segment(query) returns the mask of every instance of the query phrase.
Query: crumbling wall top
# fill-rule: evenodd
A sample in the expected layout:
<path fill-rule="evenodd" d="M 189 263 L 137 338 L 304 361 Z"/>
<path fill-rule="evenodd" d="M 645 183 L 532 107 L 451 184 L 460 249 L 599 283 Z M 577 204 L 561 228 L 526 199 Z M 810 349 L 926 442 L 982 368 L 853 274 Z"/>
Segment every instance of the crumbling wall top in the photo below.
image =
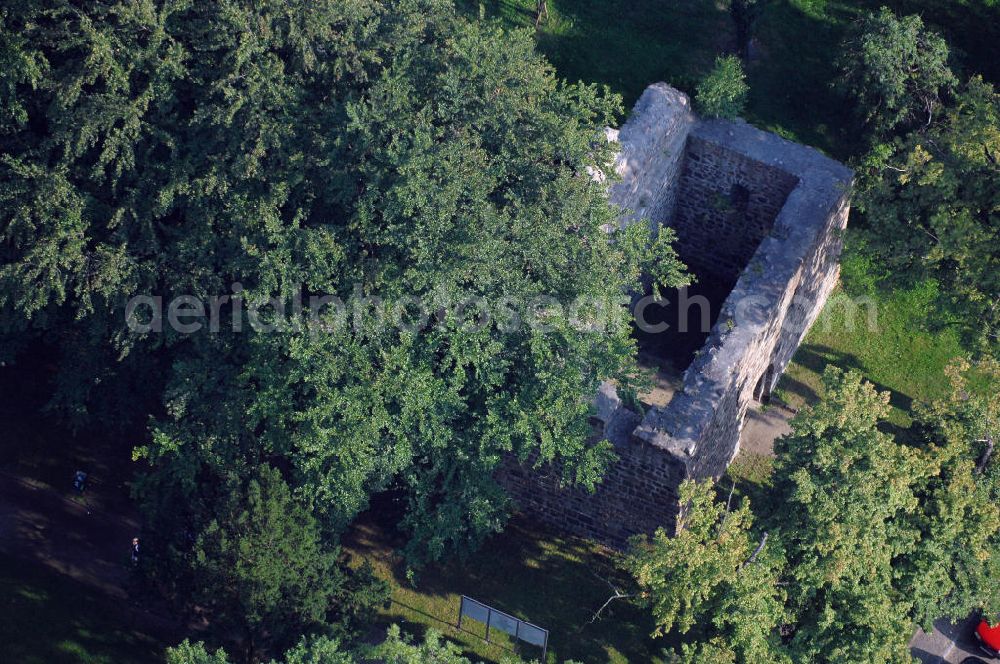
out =
<path fill-rule="evenodd" d="M 688 136 L 697 121 L 687 95 L 664 83 L 656 83 L 647 88 L 636 104 L 627 122 L 618 130 L 608 129 L 608 140 L 618 141 L 621 147 L 615 166 L 621 180 L 610 187 L 609 197 L 611 202 L 627 210 L 619 222 L 621 228 L 643 217 L 657 223 L 672 215 L 676 180 L 681 165 Z"/>
<path fill-rule="evenodd" d="M 649 409 L 632 437 L 683 459 L 696 455 L 717 415 L 720 401 L 733 393 L 743 357 L 780 313 L 779 307 L 788 294 L 789 284 L 810 254 L 830 231 L 830 220 L 843 214 L 853 178 L 852 170 L 816 151 L 740 121 L 698 120 L 691 111 L 689 102 L 684 94 L 661 83 L 649 87 L 617 138 L 622 143 L 623 183 L 612 189 L 612 201 L 634 210 L 628 221 L 643 215 L 662 223 L 672 217 L 675 178 L 689 137 L 713 143 L 763 165 L 776 168 L 795 177 L 799 181 L 786 200 L 769 235 L 760 244 L 725 303 L 722 312 L 703 349 L 685 373 L 684 386 L 666 407 Z M 654 204 L 626 205 L 637 198 L 637 192 L 658 192 Z M 666 183 L 658 178 L 671 177 Z"/>

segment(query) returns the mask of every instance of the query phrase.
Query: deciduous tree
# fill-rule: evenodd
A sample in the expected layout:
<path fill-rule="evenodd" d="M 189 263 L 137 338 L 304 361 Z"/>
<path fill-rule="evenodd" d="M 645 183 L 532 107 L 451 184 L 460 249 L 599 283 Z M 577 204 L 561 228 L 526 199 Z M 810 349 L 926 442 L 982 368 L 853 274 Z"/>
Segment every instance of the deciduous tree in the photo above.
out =
<path fill-rule="evenodd" d="M 716 59 L 714 68 L 698 85 L 695 98 L 696 107 L 703 114 L 710 117 L 733 119 L 744 111 L 749 88 L 740 59 L 734 56 L 721 56 Z"/>
<path fill-rule="evenodd" d="M 920 408 L 922 439 L 902 443 L 880 429 L 887 414 L 889 394 L 880 393 L 857 373 L 827 368 L 822 399 L 793 419 L 793 433 L 776 442 L 773 512 L 756 517 L 768 536 L 752 535 L 753 516 L 745 503 L 732 510 L 732 496 L 719 500 L 709 483 L 683 485 L 683 510 L 673 539 L 660 530 L 652 539 L 638 538 L 622 564 L 635 580 L 635 589 L 625 594 L 653 611 L 658 633 L 687 635 L 677 657 L 687 662 L 811 661 L 909 662 L 908 643 L 917 623 L 927 625 L 939 617 L 963 618 L 976 608 L 997 616 L 997 556 L 1000 527 L 995 461 L 987 460 L 989 433 L 997 428 L 999 371 L 993 361 L 982 361 L 974 368 L 959 362 L 948 372 L 953 386 L 950 396 Z"/>
<path fill-rule="evenodd" d="M 867 15 L 858 21 L 841 49 L 842 86 L 854 101 L 860 117 L 876 136 L 885 137 L 895 130 L 930 124 L 942 106 L 944 99 L 957 85 L 957 79 L 949 67 L 949 50 L 944 38 L 925 27 L 920 16 L 912 15 L 899 18 L 884 6 L 880 11 Z"/>
<path fill-rule="evenodd" d="M 82 416 L 100 400 L 95 389 L 122 374 L 154 393 L 137 418 L 155 414 L 152 441 L 141 451 L 153 472 L 147 490 L 165 490 L 180 506 L 202 502 L 192 487 L 210 482 L 248 481 L 259 463 L 279 466 L 297 499 L 319 518 L 326 541 L 333 542 L 374 493 L 394 488 L 406 495 L 410 560 L 418 562 L 468 550 L 504 525 L 508 501 L 491 474 L 505 455 L 561 464 L 567 481 L 594 487 L 611 455 L 609 444 L 589 440 L 588 404 L 600 380 L 632 374 L 635 348 L 621 294 L 635 287 L 652 239 L 617 241 L 605 232 L 619 216 L 589 170 L 611 171 L 613 147 L 596 139 L 622 108 L 619 98 L 593 86 L 564 84 L 534 48 L 532 35 L 465 21 L 446 0 L 229 3 L 171 1 L 158 5 L 104 0 L 90 3 L 16 3 L 3 6 L 1 86 L 6 113 L 0 126 L 0 326 L 13 336 L 34 328 L 64 354 L 93 361 L 60 363 Z M 224 297 L 220 330 L 130 332 L 124 326 L 126 305 L 135 296 L 175 297 Z M 334 314 L 307 298 L 318 294 L 392 303 L 419 299 L 430 323 L 405 329 L 376 320 L 334 331 Z M 270 306 L 259 317 L 268 331 L 248 324 L 236 331 L 228 314 L 272 299 L 305 301 L 303 316 L 330 327 L 285 326 Z M 507 331 L 470 324 L 470 302 L 514 310 L 524 323 Z M 607 321 L 599 333 L 570 323 L 575 302 L 603 304 Z M 658 258 L 676 259 L 661 242 Z"/>
<path fill-rule="evenodd" d="M 650 538 L 641 537 L 634 540 L 623 564 L 635 581 L 634 601 L 652 611 L 656 624 L 655 637 L 670 632 L 693 635 L 679 655 L 685 661 L 785 662 L 775 630 L 783 618 L 784 591 L 776 584 L 781 556 L 774 551 L 774 543 L 768 548 L 768 534 L 757 536 L 752 531 L 753 519 L 747 499 L 733 509 L 730 504 L 716 499 L 713 482 L 688 482 L 681 485 L 680 496 L 682 508 L 673 536 L 661 528 Z"/>
<path fill-rule="evenodd" d="M 940 315 L 929 323 L 957 325 L 981 351 L 996 351 L 1000 319 L 1000 186 L 1000 97 L 991 85 L 976 77 L 970 80 L 930 127 L 875 147 L 860 167 L 856 207 L 863 212 L 863 251 L 868 252 L 874 264 L 883 266 L 878 276 L 886 287 L 911 286 L 931 280 L 938 284 Z"/>
<path fill-rule="evenodd" d="M 328 613 L 335 609 L 335 601 L 344 582 L 344 574 L 338 567 L 334 552 L 325 549 L 315 518 L 294 499 L 277 469 L 261 466 L 245 487 L 230 491 L 216 507 L 216 515 L 195 535 L 191 550 L 192 602 L 206 611 L 217 633 L 224 635 L 233 631 L 241 636 L 248 663 L 255 661 L 257 654 L 273 644 L 281 650 L 305 631 L 323 626 Z"/>

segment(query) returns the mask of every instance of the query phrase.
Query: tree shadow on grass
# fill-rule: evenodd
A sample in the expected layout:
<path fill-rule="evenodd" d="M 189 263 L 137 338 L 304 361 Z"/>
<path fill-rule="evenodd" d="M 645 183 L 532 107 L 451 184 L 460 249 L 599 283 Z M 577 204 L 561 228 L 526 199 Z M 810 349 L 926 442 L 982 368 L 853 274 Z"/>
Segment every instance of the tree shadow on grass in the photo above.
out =
<path fill-rule="evenodd" d="M 57 390 L 59 363 L 72 362 L 69 358 L 59 356 L 56 350 L 39 342 L 27 345 L 13 362 L 0 368 L 0 467 L 18 476 L 40 481 L 60 491 L 70 491 L 75 471 L 82 470 L 88 474 L 87 496 L 107 509 L 128 513 L 133 507 L 130 492 L 130 484 L 137 466 L 131 459 L 132 448 L 146 439 L 147 420 L 138 417 L 141 424 L 123 428 L 103 417 L 94 416 L 89 426 L 72 427 L 62 412 L 50 412 L 49 407 Z"/>
<path fill-rule="evenodd" d="M 39 565 L 0 554 L 0 598 L 0 660 L 25 664 L 144 664 L 161 660 L 164 647 L 180 637 L 167 629 L 151 629 L 138 610 L 107 598 L 89 587 L 64 576 L 56 574 Z"/>
<path fill-rule="evenodd" d="M 913 400 L 910 396 L 892 389 L 869 378 L 866 374 L 865 367 L 855 355 L 841 352 L 824 345 L 815 345 L 809 344 L 801 346 L 794 358 L 797 363 L 821 375 L 828 365 L 834 365 L 847 370 L 856 370 L 865 375 L 865 380 L 872 383 L 881 392 L 890 392 L 890 405 L 908 412 L 913 407 Z"/>
<path fill-rule="evenodd" d="M 581 81 L 606 85 L 623 96 L 626 109 L 630 108 L 648 85 L 658 81 L 665 81 L 693 93 L 694 83 L 710 69 L 715 57 L 731 40 L 731 21 L 714 0 L 678 0 L 669 4 L 658 0 L 548 0 L 550 18 L 541 25 L 537 35 L 538 50 L 554 65 L 559 76 L 571 82 Z M 477 17 L 481 3 L 488 18 L 498 19 L 507 27 L 534 27 L 536 0 L 459 0 L 458 5 L 469 15 Z"/>
<path fill-rule="evenodd" d="M 864 365 L 856 356 L 836 350 L 828 346 L 815 344 L 803 344 L 794 355 L 794 362 L 821 377 L 827 366 L 833 365 L 845 370 L 856 370 L 864 376 L 866 381 L 871 382 L 879 392 L 888 392 L 890 396 L 890 405 L 904 413 L 910 413 L 913 407 L 913 400 L 910 396 L 892 389 L 867 377 Z M 798 396 L 808 403 L 815 403 L 821 397 L 813 388 L 785 374 L 780 384 L 780 388 Z M 907 440 L 914 434 L 910 429 L 893 422 L 882 421 L 879 426 L 880 429 L 895 436 L 899 439 Z"/>
<path fill-rule="evenodd" d="M 526 519 L 517 516 L 504 532 L 487 540 L 478 552 L 466 560 L 431 566 L 421 572 L 414 587 L 409 585 L 402 560 L 394 556 L 390 546 L 380 549 L 385 541 L 378 534 L 382 529 L 367 515 L 361 520 L 367 542 L 359 550 L 364 555 L 392 559 L 391 571 L 393 583 L 400 588 L 395 599 L 412 619 L 429 625 L 454 636 L 459 607 L 459 595 L 464 594 L 550 631 L 550 661 L 569 659 L 590 663 L 607 662 L 614 651 L 631 661 L 655 662 L 654 653 L 671 644 L 667 641 L 652 643 L 648 636 L 654 628 L 649 614 L 623 601 L 614 602 L 591 624 L 591 617 L 612 593 L 608 580 L 623 587 L 612 553 L 586 540 L 555 534 Z M 475 623 L 463 621 L 463 635 L 482 639 L 484 627 Z M 524 656 L 539 657 L 529 645 L 518 649 Z M 356 537 L 352 536 L 348 545 L 353 550 Z"/>

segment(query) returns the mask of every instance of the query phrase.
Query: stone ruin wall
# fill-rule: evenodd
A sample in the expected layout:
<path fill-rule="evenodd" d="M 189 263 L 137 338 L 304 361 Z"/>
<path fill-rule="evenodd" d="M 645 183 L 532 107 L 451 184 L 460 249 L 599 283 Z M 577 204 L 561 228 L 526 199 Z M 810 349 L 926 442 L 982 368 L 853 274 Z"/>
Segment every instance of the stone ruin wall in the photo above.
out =
<path fill-rule="evenodd" d="M 661 219 L 677 230 L 678 240 L 676 247 L 681 258 L 695 273 L 713 276 L 725 282 L 734 283 L 762 241 L 770 233 L 776 218 L 789 194 L 799 182 L 796 177 L 782 170 L 759 163 L 719 145 L 692 135 L 688 140 L 682 168 L 675 188 L 678 192 L 672 214 Z"/>
<path fill-rule="evenodd" d="M 619 460 L 608 469 L 600 486 L 594 495 L 580 487 L 561 487 L 559 469 L 547 466 L 537 470 L 531 468 L 533 458 L 522 466 L 509 458 L 500 471 L 500 479 L 522 511 L 562 532 L 595 540 L 616 548 L 624 548 L 629 537 L 638 533 L 650 533 L 660 526 L 672 524 L 676 515 L 677 488 L 688 472 L 682 461 L 649 445 L 615 445 Z"/>
<path fill-rule="evenodd" d="M 678 511 L 677 490 L 684 478 L 720 477 L 736 454 L 745 415 L 761 382 L 768 391 L 776 383 L 837 281 L 842 230 L 847 222 L 852 171 L 814 151 L 740 122 L 697 120 L 686 96 L 663 83 L 646 90 L 625 126 L 608 136 L 622 145 L 617 167 L 622 180 L 610 189 L 611 200 L 625 209 L 621 226 L 647 218 L 655 227 L 664 224 L 677 228 L 681 256 L 722 276 L 737 271 L 738 279 L 707 342 L 684 375 L 684 386 L 664 408 L 651 408 L 641 417 L 623 406 L 611 384 L 603 384 L 595 400 L 595 419 L 620 456 L 593 495 L 580 488 L 561 487 L 558 469 L 508 460 L 497 475 L 522 510 L 560 530 L 623 548 L 630 536 L 673 526 Z M 737 227 L 728 205 L 735 184 L 745 189 L 747 227 Z M 724 255 L 715 262 L 713 247 Z M 714 204 L 725 197 L 727 205 Z"/>

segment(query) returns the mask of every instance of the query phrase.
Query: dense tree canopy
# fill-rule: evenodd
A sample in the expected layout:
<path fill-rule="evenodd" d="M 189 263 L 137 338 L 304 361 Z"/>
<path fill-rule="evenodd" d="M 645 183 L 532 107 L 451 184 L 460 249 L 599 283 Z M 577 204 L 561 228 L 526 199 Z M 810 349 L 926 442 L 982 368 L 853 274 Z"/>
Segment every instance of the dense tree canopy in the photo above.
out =
<path fill-rule="evenodd" d="M 995 352 L 998 347 L 1000 238 L 997 216 L 1000 203 L 1000 97 L 992 85 L 976 75 L 962 84 L 949 67 L 949 49 L 943 38 L 925 27 L 920 16 L 897 17 L 885 8 L 860 20 L 842 48 L 843 87 L 868 127 L 869 151 L 857 163 L 856 217 L 849 247 L 869 265 L 867 279 L 888 288 L 922 286 L 940 293 L 932 325 L 956 325 L 979 351 Z"/>
<path fill-rule="evenodd" d="M 852 35 L 843 44 L 841 55 L 842 84 L 855 99 L 857 112 L 874 134 L 884 136 L 896 128 L 930 123 L 942 105 L 943 99 L 957 84 L 957 79 L 949 67 L 949 47 L 941 36 L 926 28 L 920 16 L 912 15 L 899 18 L 884 6 L 880 11 L 863 17 L 854 27 Z"/>
<path fill-rule="evenodd" d="M 765 536 L 757 543 L 752 532 L 753 518 L 748 500 L 737 506 L 717 500 L 712 482 L 688 482 L 682 484 L 680 498 L 684 507 L 673 536 L 661 528 L 650 538 L 641 537 L 633 541 L 631 550 L 624 559 L 624 567 L 634 579 L 638 588 L 636 602 L 651 609 L 656 623 L 656 636 L 672 632 L 693 635 L 681 649 L 681 660 L 687 662 L 786 662 L 778 645 L 776 627 L 783 622 L 785 593 L 777 584 L 777 570 L 774 545 L 767 549 Z"/>
<path fill-rule="evenodd" d="M 921 545 L 907 568 L 907 595 L 914 600 L 915 619 L 927 629 L 938 616 L 963 616 L 980 609 L 993 619 L 1000 619 L 1000 509 L 1000 468 L 995 449 L 1000 433 L 1000 363 L 987 357 L 974 364 L 958 360 L 949 367 L 947 377 L 950 389 L 945 397 L 916 407 L 923 437 L 931 452 L 931 473 L 918 494 L 925 507 L 916 523 L 920 530 Z"/>
<path fill-rule="evenodd" d="M 678 655 L 682 661 L 727 663 L 769 661 L 909 663 L 908 644 L 916 622 L 926 626 L 941 616 L 963 617 L 976 608 L 998 616 L 997 553 L 1000 548 L 1000 507 L 997 502 L 997 464 L 990 453 L 999 410 L 995 388 L 986 398 L 970 394 L 967 380 L 989 381 L 995 386 L 1000 375 L 994 362 L 985 361 L 974 367 L 957 363 L 951 371 L 952 395 L 920 409 L 922 440 L 904 444 L 878 428 L 888 412 L 888 393 L 879 393 L 856 372 L 827 369 L 823 399 L 793 420 L 793 434 L 778 440 L 773 492 L 775 508 L 754 518 L 747 504 L 716 497 L 710 484 L 684 486 L 683 510 L 673 539 L 661 531 L 652 540 L 638 539 L 623 565 L 635 580 L 635 602 L 651 608 L 659 632 L 688 634 Z"/>
<path fill-rule="evenodd" d="M 151 436 L 135 452 L 150 470 L 138 490 L 152 536 L 144 556 L 151 567 L 209 557 L 198 569 L 222 580 L 245 572 L 262 594 L 293 592 L 259 560 L 237 564 L 246 552 L 228 525 L 246 522 L 254 533 L 295 534 L 332 552 L 340 533 L 376 492 L 392 490 L 403 496 L 411 562 L 466 551 L 503 526 L 509 505 L 491 473 L 506 454 L 562 464 L 566 481 L 593 487 L 612 455 L 608 443 L 589 441 L 589 401 L 601 379 L 633 376 L 634 344 L 622 299 L 644 269 L 670 283 L 682 277 L 665 235 L 653 248 L 657 265 L 648 264 L 651 240 L 641 224 L 614 238 L 605 231 L 618 218 L 593 170 L 609 171 L 612 149 L 598 131 L 621 111 L 619 98 L 589 85 L 565 85 L 534 50 L 531 35 L 464 21 L 447 0 L 260 2 L 14 0 L 0 10 L 0 348 L 10 361 L 29 339 L 41 339 L 59 364 L 57 404 L 81 419 L 105 409 L 121 421 L 144 422 L 152 414 Z M 298 515 L 283 525 L 270 511 L 270 485 L 291 487 L 291 499 L 318 520 L 318 534 Z M 226 496 L 250 493 L 261 490 L 260 511 L 241 512 Z M 299 618 L 316 616 L 318 598 Z M 232 523 L 214 518 L 221 505 Z"/>
<path fill-rule="evenodd" d="M 355 661 L 329 635 L 384 597 L 384 587 L 337 560 L 338 538 L 378 492 L 400 496 L 409 562 L 420 563 L 471 550 L 505 523 L 509 503 L 492 473 L 507 455 L 562 467 L 565 481 L 593 489 L 614 452 L 591 437 L 587 417 L 598 381 L 614 377 L 627 393 L 635 355 L 622 298 L 644 272 L 671 286 L 684 280 L 667 232 L 651 239 L 643 223 L 609 236 L 617 218 L 594 171 L 610 172 L 611 150 L 598 131 L 621 111 L 619 98 L 592 86 L 564 84 L 533 48 L 532 36 L 462 20 L 447 0 L 264 0 L 251 4 L 230 0 L 9 0 L 0 9 L 0 362 L 17 361 L 27 344 L 42 343 L 60 368 L 52 404 L 60 414 L 142 425 L 146 439 L 128 439 L 146 472 L 136 488 L 147 526 L 142 566 L 182 605 L 198 604 L 225 638 L 241 631 L 249 661 L 259 648 L 283 649 L 304 631 L 315 632 L 284 656 L 288 663 Z M 626 564 L 660 631 L 690 631 L 695 637 L 679 654 L 688 661 L 903 661 L 912 624 L 977 608 L 1000 613 L 995 580 L 1000 569 L 1000 470 L 994 457 L 997 401 L 971 398 L 964 383 L 996 368 L 955 368 L 953 394 L 921 411 L 922 440 L 901 442 L 879 428 L 888 400 L 855 374 L 827 373 L 825 401 L 805 412 L 778 448 L 779 513 L 753 516 L 748 505 L 716 502 L 708 485 L 687 485 L 676 539 L 661 533 L 636 545 Z M 889 283 L 931 280 L 940 285 L 945 310 L 988 347 L 999 330 L 1000 96 L 978 77 L 958 86 L 944 42 L 913 18 L 897 19 L 885 10 L 862 23 L 844 61 L 845 81 L 877 138 L 860 172 L 865 246 Z M 739 59 L 723 58 L 699 89 L 698 102 L 709 115 L 734 116 L 748 92 Z M 465 662 L 458 651 L 433 636 L 416 645 L 393 633 L 376 656 L 391 662 Z M 224 664 L 226 653 L 186 643 L 168 653 L 170 664 Z M 732 2 L 746 42 L 759 2 Z"/>
<path fill-rule="evenodd" d="M 336 550 L 325 546 L 316 520 L 302 504 L 296 504 L 278 470 L 263 465 L 244 486 L 220 487 L 218 503 L 214 504 L 213 517 L 196 532 L 191 532 L 191 551 L 151 532 L 146 543 L 171 555 L 166 561 L 161 554 L 156 576 L 165 587 L 187 587 L 178 595 L 188 599 L 202 615 L 210 619 L 217 632 L 240 637 L 246 661 L 255 661 L 256 653 L 284 649 L 305 632 L 313 632 L 332 622 L 342 637 L 352 628 L 367 626 L 354 620 L 365 602 L 384 603 L 388 598 L 388 589 L 364 570 L 351 576 L 337 559 Z M 176 506 L 159 505 L 159 511 L 149 510 L 157 523 L 168 523 L 167 511 L 185 512 Z M 356 587 L 360 581 L 370 588 Z"/>
<path fill-rule="evenodd" d="M 938 323 L 956 324 L 984 350 L 997 349 L 1000 327 L 1000 154 L 1000 97 L 992 86 L 979 78 L 972 78 L 931 126 L 875 147 L 861 165 L 859 194 L 855 203 L 865 216 L 858 240 L 875 267 L 874 272 L 889 287 L 910 286 L 931 280 L 937 284 L 940 291 Z"/>
<path fill-rule="evenodd" d="M 301 640 L 297 645 L 285 653 L 281 660 L 272 660 L 271 664 L 359 664 L 370 661 L 377 661 L 389 664 L 473 664 L 472 660 L 464 656 L 458 646 L 443 639 L 437 631 L 429 630 L 421 641 L 416 641 L 402 634 L 398 626 L 394 625 L 389 628 L 384 641 L 376 646 L 362 646 L 355 650 L 344 649 L 338 641 L 322 637 Z M 209 651 L 202 643 L 185 641 L 177 646 L 167 650 L 167 664 L 230 664 L 224 650 Z M 501 664 L 524 664 L 523 660 L 511 655 L 506 655 Z M 564 664 L 574 664 L 571 660 Z"/>
<path fill-rule="evenodd" d="M 925 473 L 918 452 L 895 442 L 892 437 L 876 428 L 888 413 L 888 393 L 879 393 L 856 372 L 846 373 L 828 368 L 825 378 L 826 398 L 796 422 L 794 434 L 776 443 L 776 481 L 782 502 L 779 534 L 785 546 L 791 586 L 790 599 L 796 614 L 796 632 L 789 647 L 797 661 L 828 661 L 908 662 L 909 600 L 894 584 L 894 564 L 915 546 L 917 537 L 910 526 L 910 516 L 919 509 L 913 486 Z"/>
<path fill-rule="evenodd" d="M 278 458 L 299 495 L 334 533 L 365 505 L 371 492 L 398 485 L 408 491 L 414 555 L 438 556 L 501 527 L 506 502 L 488 474 L 507 451 L 567 462 L 567 478 L 595 482 L 607 448 L 586 446 L 588 399 L 599 379 L 623 372 L 632 354 L 623 310 L 607 306 L 605 334 L 590 334 L 554 311 L 583 297 L 610 306 L 639 274 L 638 257 L 608 240 L 601 227 L 615 218 L 599 184 L 584 176 L 588 167 L 606 167 L 610 150 L 594 139 L 620 103 L 592 87 L 563 85 L 533 49 L 529 36 L 466 23 L 442 0 L 408 0 L 388 6 L 366 0 L 317 3 L 84 3 L 15 3 L 3 9 L 5 108 L 0 185 L 3 218 L 0 295 L 6 331 L 32 326 L 53 330 L 63 352 L 92 352 L 108 362 L 99 372 L 155 366 L 115 361 L 116 354 L 166 356 L 165 407 L 147 456 L 158 469 L 188 458 L 172 476 L 201 472 L 202 465 L 236 470 Z M 122 322 L 131 296 L 235 296 L 224 308 L 323 293 L 349 300 L 354 294 L 387 302 L 418 296 L 435 324 L 405 329 L 370 321 L 339 329 L 318 306 L 302 314 L 331 323 L 323 335 L 301 325 L 282 325 L 272 332 L 224 325 L 218 333 L 129 334 Z M 469 323 L 469 298 L 537 318 L 505 334 Z M 67 372 L 84 373 L 91 367 L 67 363 Z M 259 316 L 274 324 L 273 308 Z"/>

